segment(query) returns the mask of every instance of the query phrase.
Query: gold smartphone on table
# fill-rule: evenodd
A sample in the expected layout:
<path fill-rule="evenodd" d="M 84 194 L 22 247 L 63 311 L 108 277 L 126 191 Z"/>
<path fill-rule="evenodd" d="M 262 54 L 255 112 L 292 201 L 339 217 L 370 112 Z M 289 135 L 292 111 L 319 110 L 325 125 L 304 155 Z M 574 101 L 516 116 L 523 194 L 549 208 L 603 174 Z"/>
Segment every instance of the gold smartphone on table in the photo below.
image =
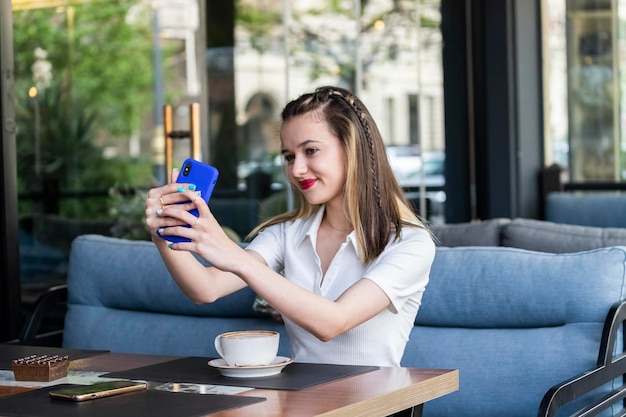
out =
<path fill-rule="evenodd" d="M 49 393 L 51 398 L 73 401 L 86 401 L 130 392 L 146 390 L 148 385 L 144 382 L 128 381 L 111 381 L 109 382 L 103 382 L 90 385 L 68 388 L 51 391 Z"/>

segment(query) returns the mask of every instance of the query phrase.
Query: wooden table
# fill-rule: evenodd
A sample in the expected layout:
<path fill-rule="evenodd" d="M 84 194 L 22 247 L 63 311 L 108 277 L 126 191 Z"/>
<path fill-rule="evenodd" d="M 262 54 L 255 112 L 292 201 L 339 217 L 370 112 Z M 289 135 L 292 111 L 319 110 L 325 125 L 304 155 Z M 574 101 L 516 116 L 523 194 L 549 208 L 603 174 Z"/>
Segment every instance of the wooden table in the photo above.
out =
<path fill-rule="evenodd" d="M 266 397 L 266 401 L 217 413 L 211 414 L 212 417 L 248 417 L 252 415 L 271 417 L 300 417 L 321 416 L 346 417 L 361 416 L 382 417 L 419 405 L 436 398 L 458 390 L 458 370 L 421 369 L 384 367 L 377 370 L 297 391 L 254 389 L 237 395 L 243 396 Z M 169 356 L 106 353 L 71 362 L 70 369 L 77 370 L 115 372 L 154 364 L 178 358 Z M 12 387 L 0 386 L 0 396 L 11 395 L 28 389 Z"/>

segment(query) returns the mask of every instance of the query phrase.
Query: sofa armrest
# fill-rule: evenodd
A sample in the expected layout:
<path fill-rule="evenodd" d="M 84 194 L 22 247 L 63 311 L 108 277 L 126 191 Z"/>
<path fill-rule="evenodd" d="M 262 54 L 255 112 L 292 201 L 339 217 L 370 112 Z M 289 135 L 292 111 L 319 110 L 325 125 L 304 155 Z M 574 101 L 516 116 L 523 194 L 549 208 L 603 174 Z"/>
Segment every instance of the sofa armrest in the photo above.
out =
<path fill-rule="evenodd" d="M 553 417 L 563 407 L 582 397 L 586 397 L 575 405 L 576 410 L 571 410 L 571 415 L 582 417 L 595 415 L 615 405 L 619 411 L 617 415 L 623 415 L 623 404 L 617 404 L 626 398 L 626 386 L 623 382 L 623 378 L 626 374 L 626 353 L 624 346 L 622 326 L 626 320 L 626 301 L 614 305 L 609 311 L 604 325 L 597 363 L 596 367 L 550 388 L 541 401 L 538 417 Z M 622 380 L 612 391 L 597 398 L 599 396 L 588 395 L 601 386 L 611 383 L 621 376 Z M 618 336 L 622 337 L 622 346 L 615 352 Z"/>

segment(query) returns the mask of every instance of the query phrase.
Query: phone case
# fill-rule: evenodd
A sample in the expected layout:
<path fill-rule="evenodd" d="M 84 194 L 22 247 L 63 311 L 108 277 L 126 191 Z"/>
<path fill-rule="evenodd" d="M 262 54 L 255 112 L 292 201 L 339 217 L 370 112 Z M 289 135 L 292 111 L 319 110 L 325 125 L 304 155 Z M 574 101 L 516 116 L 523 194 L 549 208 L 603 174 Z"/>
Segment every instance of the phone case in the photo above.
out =
<path fill-rule="evenodd" d="M 131 392 L 145 390 L 147 389 L 147 384 L 142 382 L 126 381 L 112 381 L 110 382 L 105 382 L 84 386 L 80 386 L 52 391 L 49 394 L 51 398 L 73 401 L 85 401 Z"/>
<path fill-rule="evenodd" d="M 208 203 L 216 183 L 219 174 L 217 169 L 214 167 L 191 158 L 184 161 L 179 175 L 176 182 L 181 183 L 196 184 L 196 193 Z M 159 235 L 163 239 L 174 243 L 183 242 L 188 242 L 189 239 L 177 236 L 163 236 Z M 188 212 L 197 217 L 199 214 L 197 209 L 193 209 Z M 184 227 L 190 227 L 188 224 Z M 185 201 L 178 204 L 186 203 Z"/>

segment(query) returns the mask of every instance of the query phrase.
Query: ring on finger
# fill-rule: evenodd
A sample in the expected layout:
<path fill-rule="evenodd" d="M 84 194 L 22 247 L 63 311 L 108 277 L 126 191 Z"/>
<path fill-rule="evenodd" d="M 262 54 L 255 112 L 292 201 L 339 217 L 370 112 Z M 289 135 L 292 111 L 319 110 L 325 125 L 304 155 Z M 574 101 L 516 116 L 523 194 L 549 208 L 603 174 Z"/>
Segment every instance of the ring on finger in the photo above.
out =
<path fill-rule="evenodd" d="M 159 196 L 159 200 L 162 206 L 163 209 L 166 205 L 163 201 L 161 196 L 160 198 Z"/>
<path fill-rule="evenodd" d="M 200 218 L 198 217 L 197 217 L 193 225 L 191 226 L 194 227 L 199 223 Z"/>

